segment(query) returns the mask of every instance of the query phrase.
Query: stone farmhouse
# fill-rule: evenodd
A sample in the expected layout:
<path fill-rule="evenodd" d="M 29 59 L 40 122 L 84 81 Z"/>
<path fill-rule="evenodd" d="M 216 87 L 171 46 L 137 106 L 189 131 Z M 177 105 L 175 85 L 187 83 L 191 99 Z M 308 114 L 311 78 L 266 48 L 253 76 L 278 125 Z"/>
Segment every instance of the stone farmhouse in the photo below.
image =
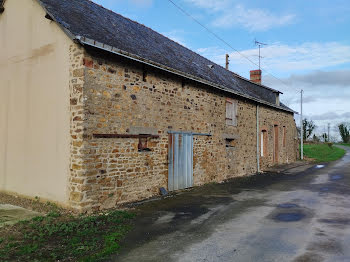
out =
<path fill-rule="evenodd" d="M 0 190 L 28 197 L 39 197 L 82 211 L 110 208 L 123 203 L 144 199 L 160 194 L 160 188 L 173 191 L 255 173 L 272 165 L 295 162 L 298 154 L 297 133 L 293 111 L 280 102 L 280 92 L 261 84 L 261 71 L 252 71 L 250 81 L 222 67 L 139 23 L 130 20 L 87 0 L 0 0 L 0 73 L 1 85 L 0 108 Z"/>

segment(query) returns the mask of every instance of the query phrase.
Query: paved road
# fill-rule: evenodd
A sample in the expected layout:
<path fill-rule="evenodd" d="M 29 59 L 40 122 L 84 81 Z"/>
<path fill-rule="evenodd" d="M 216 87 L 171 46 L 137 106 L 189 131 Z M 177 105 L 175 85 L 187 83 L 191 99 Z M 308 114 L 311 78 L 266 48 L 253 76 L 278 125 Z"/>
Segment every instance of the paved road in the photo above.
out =
<path fill-rule="evenodd" d="M 125 239 L 123 252 L 112 260 L 117 261 L 187 261 L 191 262 L 230 261 L 333 261 L 350 261 L 350 150 L 342 160 L 325 166 L 310 166 L 291 169 L 282 175 L 260 175 L 262 177 L 218 185 L 211 185 L 190 191 L 169 199 L 147 203 L 139 207 L 141 214 L 136 222 L 135 230 Z"/>

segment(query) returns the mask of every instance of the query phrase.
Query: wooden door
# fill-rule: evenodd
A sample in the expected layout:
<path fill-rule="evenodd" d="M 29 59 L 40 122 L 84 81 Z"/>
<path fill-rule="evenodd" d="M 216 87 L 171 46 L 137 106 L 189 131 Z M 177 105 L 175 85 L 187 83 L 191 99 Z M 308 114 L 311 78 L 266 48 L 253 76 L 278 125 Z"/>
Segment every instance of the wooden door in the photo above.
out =
<path fill-rule="evenodd" d="M 275 125 L 274 128 L 274 154 L 273 161 L 275 164 L 278 163 L 279 159 L 278 160 L 279 156 L 279 129 L 277 125 Z"/>

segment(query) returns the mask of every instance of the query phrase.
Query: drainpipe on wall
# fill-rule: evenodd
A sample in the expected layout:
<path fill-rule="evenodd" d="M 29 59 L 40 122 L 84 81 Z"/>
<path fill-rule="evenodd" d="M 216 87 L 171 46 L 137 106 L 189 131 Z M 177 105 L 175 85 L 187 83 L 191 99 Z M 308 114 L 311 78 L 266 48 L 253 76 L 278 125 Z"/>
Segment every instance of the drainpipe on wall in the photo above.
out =
<path fill-rule="evenodd" d="M 256 129 L 257 135 L 257 151 L 256 149 L 257 157 L 257 171 L 258 173 L 262 172 L 260 170 L 260 156 L 259 152 L 260 138 L 259 140 L 260 136 L 259 119 L 259 105 L 257 105 L 256 108 L 256 115 L 257 131 Z"/>

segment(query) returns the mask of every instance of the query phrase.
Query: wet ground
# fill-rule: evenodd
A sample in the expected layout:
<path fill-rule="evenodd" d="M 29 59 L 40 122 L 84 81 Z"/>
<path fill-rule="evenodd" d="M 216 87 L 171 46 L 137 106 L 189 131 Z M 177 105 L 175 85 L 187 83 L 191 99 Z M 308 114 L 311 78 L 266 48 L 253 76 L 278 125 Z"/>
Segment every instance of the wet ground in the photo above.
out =
<path fill-rule="evenodd" d="M 135 228 L 124 241 L 122 252 L 111 261 L 191 261 L 270 261 L 296 261 L 350 261 L 350 211 L 350 149 L 347 154 L 342 160 L 326 165 L 312 165 L 296 167 L 279 174 L 270 173 L 236 180 L 230 183 L 209 185 L 191 190 L 162 200 L 145 203 L 137 207 L 139 215 L 135 222 Z"/>

